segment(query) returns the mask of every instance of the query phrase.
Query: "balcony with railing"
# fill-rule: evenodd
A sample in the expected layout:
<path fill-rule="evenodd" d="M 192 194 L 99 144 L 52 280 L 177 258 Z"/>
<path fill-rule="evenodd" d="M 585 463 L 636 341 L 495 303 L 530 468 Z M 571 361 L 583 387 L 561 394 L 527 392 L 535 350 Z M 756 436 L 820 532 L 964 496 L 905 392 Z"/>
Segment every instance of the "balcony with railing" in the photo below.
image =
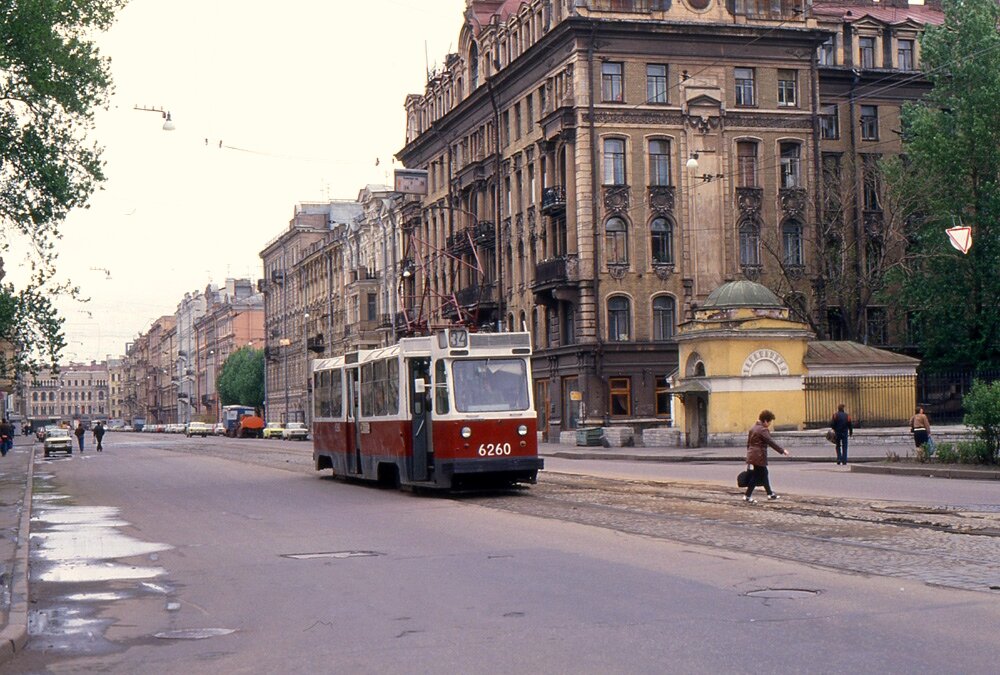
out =
<path fill-rule="evenodd" d="M 321 333 L 307 337 L 307 349 L 312 352 L 321 353 L 325 351 L 325 342 L 323 333 Z"/>
<path fill-rule="evenodd" d="M 456 292 L 455 299 L 459 306 L 466 308 L 492 306 L 496 303 L 496 299 L 495 285 L 491 283 L 486 283 L 463 288 Z"/>
<path fill-rule="evenodd" d="M 566 206 L 566 192 L 564 186 L 552 186 L 543 188 L 542 192 L 541 211 L 543 215 L 556 216 L 565 212 Z"/>
<path fill-rule="evenodd" d="M 530 287 L 535 296 L 536 302 L 548 304 L 562 295 L 564 291 L 571 294 L 577 291 L 579 280 L 579 261 L 576 254 L 569 255 L 552 258 L 539 262 L 535 267 L 534 279 Z"/>

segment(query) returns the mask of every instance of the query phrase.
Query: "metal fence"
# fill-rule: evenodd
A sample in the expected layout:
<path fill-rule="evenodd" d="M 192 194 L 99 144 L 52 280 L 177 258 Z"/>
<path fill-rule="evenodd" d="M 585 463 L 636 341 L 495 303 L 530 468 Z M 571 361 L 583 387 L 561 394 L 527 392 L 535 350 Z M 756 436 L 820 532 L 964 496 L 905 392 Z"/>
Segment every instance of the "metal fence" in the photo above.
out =
<path fill-rule="evenodd" d="M 932 424 L 957 424 L 963 422 L 964 412 L 963 399 L 970 389 L 974 380 L 981 380 L 988 383 L 1000 380 L 1000 370 L 985 370 L 977 371 L 969 369 L 936 373 L 918 372 L 916 384 L 916 404 L 923 406 Z"/>
<path fill-rule="evenodd" d="M 878 375 L 874 376 L 808 376 L 804 379 L 806 428 L 820 428 L 828 426 L 838 404 L 844 403 L 855 425 L 872 427 L 902 425 L 907 423 L 913 412 L 915 396 L 915 381 L 912 375 Z"/>

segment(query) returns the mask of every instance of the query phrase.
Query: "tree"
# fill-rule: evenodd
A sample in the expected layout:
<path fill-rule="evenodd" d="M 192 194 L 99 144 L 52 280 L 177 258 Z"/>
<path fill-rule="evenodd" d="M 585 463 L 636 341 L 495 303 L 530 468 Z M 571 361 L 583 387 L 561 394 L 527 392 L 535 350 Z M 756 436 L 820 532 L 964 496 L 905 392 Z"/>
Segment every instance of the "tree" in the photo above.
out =
<path fill-rule="evenodd" d="M 966 410 L 964 418 L 964 424 L 976 429 L 979 436 L 987 445 L 989 456 L 989 460 L 995 463 L 1000 449 L 1000 381 L 989 384 L 979 380 L 975 380 L 971 389 L 964 397 L 963 404 Z"/>
<path fill-rule="evenodd" d="M 244 405 L 262 409 L 264 402 L 264 351 L 248 347 L 244 347 L 231 354 L 223 364 L 217 382 L 221 405 Z"/>
<path fill-rule="evenodd" d="M 914 310 L 919 328 L 919 342 L 926 365 L 935 370 L 951 367 L 1000 367 L 1000 312 L 996 312 L 1000 288 L 1000 105 L 1000 35 L 997 30 L 1000 11 L 995 0 L 944 0 L 944 25 L 928 27 L 922 42 L 923 64 L 933 87 L 923 102 L 903 107 L 903 134 L 905 161 L 899 161 L 891 172 L 892 192 L 911 205 L 908 245 L 897 281 L 901 290 L 900 299 Z M 974 244 L 966 256 L 950 247 L 944 229 L 960 222 L 972 227 Z"/>
<path fill-rule="evenodd" d="M 29 279 L 19 290 L 9 283 L 0 288 L 0 339 L 13 346 L 3 365 L 7 375 L 37 370 L 40 357 L 54 364 L 63 345 L 62 322 L 49 298 L 65 292 L 78 297 L 78 288 L 54 281 L 59 227 L 71 209 L 85 206 L 97 185 L 104 180 L 99 148 L 86 142 L 86 132 L 93 128 L 93 111 L 106 105 L 111 82 L 108 59 L 101 57 L 91 37 L 108 28 L 126 0 L 0 0 L 0 254 L 9 252 L 16 240 L 33 253 L 28 259 Z"/>

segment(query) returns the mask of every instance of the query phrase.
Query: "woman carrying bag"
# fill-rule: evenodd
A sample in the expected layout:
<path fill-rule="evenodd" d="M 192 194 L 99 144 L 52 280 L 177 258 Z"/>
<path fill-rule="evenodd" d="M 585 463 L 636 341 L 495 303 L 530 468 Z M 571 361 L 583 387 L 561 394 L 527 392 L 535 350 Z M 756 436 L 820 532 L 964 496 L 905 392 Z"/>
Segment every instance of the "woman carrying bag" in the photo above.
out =
<path fill-rule="evenodd" d="M 747 462 L 752 468 L 749 473 L 749 480 L 744 498 L 747 503 L 756 503 L 752 496 L 753 491 L 758 484 L 763 486 L 770 500 L 776 500 L 780 497 L 773 492 L 770 485 L 767 464 L 767 451 L 769 447 L 786 456 L 791 454 L 775 442 L 771 437 L 768 426 L 776 417 L 770 410 L 763 410 L 760 414 L 758 420 L 748 433 L 747 454 Z"/>

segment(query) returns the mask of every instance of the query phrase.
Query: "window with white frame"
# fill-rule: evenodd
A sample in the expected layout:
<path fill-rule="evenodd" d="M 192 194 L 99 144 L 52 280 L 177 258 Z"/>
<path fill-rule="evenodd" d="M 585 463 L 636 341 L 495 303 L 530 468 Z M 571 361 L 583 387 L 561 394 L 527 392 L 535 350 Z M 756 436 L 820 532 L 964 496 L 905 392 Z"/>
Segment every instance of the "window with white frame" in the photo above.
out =
<path fill-rule="evenodd" d="M 626 182 L 625 167 L 625 143 L 624 139 L 616 138 L 609 138 L 604 140 L 603 144 L 604 156 L 604 185 L 624 185 Z"/>
<path fill-rule="evenodd" d="M 869 36 L 860 36 L 858 40 L 859 58 L 859 67 L 868 69 L 876 67 L 876 38 Z"/>
<path fill-rule="evenodd" d="M 646 69 L 647 71 L 647 103 L 668 103 L 667 74 L 667 66 L 662 64 L 648 64 Z"/>
<path fill-rule="evenodd" d="M 755 106 L 755 72 L 753 68 L 734 68 L 736 106 Z"/>
<path fill-rule="evenodd" d="M 623 85 L 623 74 L 624 64 L 619 62 L 604 62 L 602 65 L 602 102 L 624 102 Z"/>
<path fill-rule="evenodd" d="M 760 264 L 760 229 L 759 224 L 753 221 L 748 220 L 742 222 L 739 228 L 739 242 L 740 264 L 743 266 L 756 266 Z"/>
<path fill-rule="evenodd" d="M 783 261 L 786 266 L 799 267 L 804 264 L 803 245 L 803 225 L 797 221 L 789 221 L 784 224 L 782 228 Z"/>
<path fill-rule="evenodd" d="M 670 141 L 661 139 L 649 140 L 648 147 L 649 175 L 649 186 L 668 186 L 671 184 L 670 167 Z"/>
<path fill-rule="evenodd" d="M 830 36 L 818 49 L 818 63 L 822 66 L 832 66 L 836 65 L 836 44 L 834 36 Z"/>
<path fill-rule="evenodd" d="M 794 188 L 801 187 L 801 145 L 796 142 L 784 142 L 779 145 L 780 157 L 780 168 L 781 172 L 780 181 L 781 188 Z"/>
<path fill-rule="evenodd" d="M 825 140 L 839 139 L 839 115 L 838 106 L 835 102 L 834 104 L 821 104 L 820 109 L 820 128 L 821 138 Z"/>
<path fill-rule="evenodd" d="M 778 69 L 778 78 L 777 103 L 779 107 L 793 107 L 797 106 L 797 71 L 789 69 Z"/>
<path fill-rule="evenodd" d="M 860 113 L 861 132 L 862 140 L 875 141 L 879 140 L 879 130 L 878 107 L 873 105 L 862 105 Z"/>
<path fill-rule="evenodd" d="M 915 61 L 914 56 L 915 42 L 911 39 L 902 39 L 897 41 L 897 66 L 898 70 L 911 71 L 915 69 Z"/>
<path fill-rule="evenodd" d="M 652 260 L 654 265 L 665 265 L 674 263 L 673 244 L 673 223 L 665 218 L 655 218 L 650 225 L 651 235 L 651 244 Z"/>
<path fill-rule="evenodd" d="M 608 325 L 608 340 L 612 342 L 626 341 L 630 340 L 631 331 L 630 322 L 630 302 L 628 298 L 624 296 L 614 296 L 609 298 L 607 303 Z"/>

